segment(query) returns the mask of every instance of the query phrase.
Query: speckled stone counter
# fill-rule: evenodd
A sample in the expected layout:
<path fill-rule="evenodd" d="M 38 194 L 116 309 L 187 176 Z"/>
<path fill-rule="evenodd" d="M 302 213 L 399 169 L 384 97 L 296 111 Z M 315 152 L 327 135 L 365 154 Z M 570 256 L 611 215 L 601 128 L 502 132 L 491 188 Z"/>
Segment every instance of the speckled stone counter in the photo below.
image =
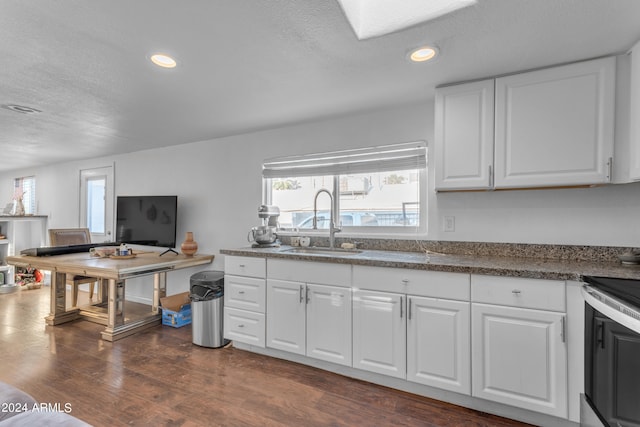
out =
<path fill-rule="evenodd" d="M 582 280 L 582 276 L 602 276 L 640 280 L 640 265 L 623 265 L 612 256 L 602 256 L 602 260 L 594 260 L 595 255 L 583 256 L 550 258 L 546 256 L 537 257 L 492 255 L 480 250 L 480 254 L 457 253 L 442 253 L 423 249 L 419 251 L 373 250 L 365 249 L 358 253 L 294 253 L 291 246 L 283 246 L 275 248 L 252 248 L 224 249 L 219 252 L 228 255 L 273 258 L 348 264 L 463 273 L 559 280 Z M 621 253 L 619 248 L 602 250 L 609 255 Z M 592 250 L 579 247 L 569 247 L 578 253 Z M 555 255 L 566 254 L 566 249 L 558 249 Z M 541 247 L 542 253 L 549 254 L 550 249 Z M 522 250 L 515 253 L 523 254 Z"/>

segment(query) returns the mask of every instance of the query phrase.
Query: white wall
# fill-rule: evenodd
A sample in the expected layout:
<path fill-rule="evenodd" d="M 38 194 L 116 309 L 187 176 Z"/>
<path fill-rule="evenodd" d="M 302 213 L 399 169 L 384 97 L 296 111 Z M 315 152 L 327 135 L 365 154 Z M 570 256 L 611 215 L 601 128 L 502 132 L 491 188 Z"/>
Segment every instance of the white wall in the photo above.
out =
<path fill-rule="evenodd" d="M 400 107 L 384 111 L 311 123 L 165 148 L 0 174 L 0 200 L 11 200 L 11 181 L 15 176 L 36 175 L 39 214 L 50 215 L 49 227 L 72 227 L 78 225 L 79 170 L 115 164 L 115 195 L 162 194 L 177 194 L 179 202 L 178 213 L 178 242 L 183 241 L 185 231 L 193 231 L 201 253 L 216 253 L 214 264 L 205 268 L 223 270 L 223 257 L 218 254 L 221 248 L 245 246 L 248 228 L 258 223 L 256 211 L 261 202 L 261 166 L 263 159 L 276 156 L 380 145 L 426 139 L 431 149 L 433 140 L 433 103 Z M 427 239 L 440 240 L 626 246 L 640 246 L 640 228 L 636 225 L 640 212 L 640 183 L 583 189 L 456 193 L 436 193 L 429 187 L 429 231 Z M 195 270 L 173 272 L 169 277 L 169 294 L 188 289 L 188 278 Z M 442 232 L 442 220 L 445 215 L 455 216 L 455 232 Z M 145 289 L 134 284 L 130 289 L 131 293 L 143 295 Z M 433 162 L 430 158 L 430 179 L 433 179 Z"/>

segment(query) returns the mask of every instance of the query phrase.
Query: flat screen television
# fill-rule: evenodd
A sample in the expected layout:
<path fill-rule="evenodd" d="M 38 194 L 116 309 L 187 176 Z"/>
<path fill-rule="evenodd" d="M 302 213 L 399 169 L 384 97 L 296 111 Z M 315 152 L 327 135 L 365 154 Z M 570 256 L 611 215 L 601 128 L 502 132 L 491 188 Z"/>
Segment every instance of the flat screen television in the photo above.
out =
<path fill-rule="evenodd" d="M 176 247 L 177 196 L 118 196 L 116 202 L 116 242 L 134 244 L 172 248 Z"/>

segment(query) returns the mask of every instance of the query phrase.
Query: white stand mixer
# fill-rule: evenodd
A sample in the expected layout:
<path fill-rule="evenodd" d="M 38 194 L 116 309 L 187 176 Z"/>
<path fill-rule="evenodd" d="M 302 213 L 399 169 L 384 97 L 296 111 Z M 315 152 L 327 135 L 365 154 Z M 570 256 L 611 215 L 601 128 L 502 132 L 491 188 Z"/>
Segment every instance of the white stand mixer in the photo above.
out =
<path fill-rule="evenodd" d="M 267 205 L 261 205 L 258 210 L 258 215 L 262 220 L 262 225 L 252 228 L 249 232 L 247 237 L 248 241 L 252 243 L 252 247 L 270 247 L 279 246 L 279 242 L 277 240 L 277 230 L 279 226 L 277 219 L 281 213 L 277 206 Z"/>

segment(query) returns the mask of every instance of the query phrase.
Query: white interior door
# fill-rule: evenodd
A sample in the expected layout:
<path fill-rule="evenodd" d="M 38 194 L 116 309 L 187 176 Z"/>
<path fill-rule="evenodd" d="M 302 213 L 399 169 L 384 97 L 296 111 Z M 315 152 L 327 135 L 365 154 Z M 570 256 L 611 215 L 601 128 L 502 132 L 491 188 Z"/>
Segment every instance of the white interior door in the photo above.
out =
<path fill-rule="evenodd" d="M 113 241 L 113 235 L 112 231 L 114 222 L 113 220 L 114 210 L 114 170 L 113 166 L 107 166 L 105 167 L 81 170 L 80 173 L 80 226 L 89 228 L 92 242 L 108 242 Z"/>

